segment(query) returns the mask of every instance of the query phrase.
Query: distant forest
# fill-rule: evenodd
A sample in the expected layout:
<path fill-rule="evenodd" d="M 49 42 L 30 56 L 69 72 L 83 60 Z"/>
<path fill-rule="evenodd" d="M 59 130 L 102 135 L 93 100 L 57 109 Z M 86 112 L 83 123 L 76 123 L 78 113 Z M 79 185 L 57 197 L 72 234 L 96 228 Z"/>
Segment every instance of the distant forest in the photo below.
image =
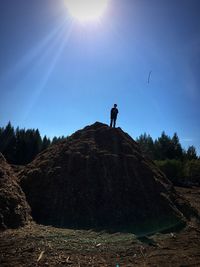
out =
<path fill-rule="evenodd" d="M 193 146 L 189 146 L 187 150 L 183 149 L 180 143 L 177 133 L 174 133 L 173 137 L 168 136 L 165 132 L 162 132 L 161 136 L 154 141 L 151 136 L 145 133 L 139 136 L 136 140 L 139 144 L 143 154 L 153 160 L 156 164 L 165 174 L 172 182 L 174 185 L 181 186 L 200 186 L 200 159 L 197 155 L 196 148 Z"/>
<path fill-rule="evenodd" d="M 37 154 L 44 150 L 51 145 L 59 141 L 64 138 L 64 136 L 60 137 L 54 137 L 51 141 L 46 135 L 42 138 L 38 129 L 19 129 L 19 127 L 15 128 L 9 122 L 6 127 L 0 127 L 0 151 L 4 156 L 8 162 L 8 163 L 18 165 L 24 165 L 29 163 L 35 158 Z"/>
<path fill-rule="evenodd" d="M 150 157 L 153 160 L 164 160 L 168 159 L 185 160 L 193 160 L 198 159 L 196 148 L 193 146 L 189 146 L 187 150 L 183 149 L 180 143 L 177 133 L 174 133 L 173 137 L 168 136 L 164 131 L 163 131 L 160 137 L 159 137 L 154 141 L 151 136 L 145 133 L 139 136 L 136 140 L 139 144 L 141 149 L 145 155 Z"/>
<path fill-rule="evenodd" d="M 139 136 L 136 140 L 140 147 L 143 154 L 153 160 L 157 165 L 175 185 L 191 184 L 192 185 L 200 185 L 200 159 L 197 155 L 196 148 L 193 146 L 189 146 L 187 150 L 183 149 L 180 143 L 178 135 L 176 133 L 171 137 L 164 132 L 162 132 L 160 137 L 155 140 L 148 134 L 145 133 Z M 54 137 L 51 141 L 46 135 L 42 138 L 38 129 L 19 129 L 19 126 L 15 129 L 9 121 L 6 127 L 0 127 L 0 151 L 5 157 L 8 163 L 16 165 L 25 165 L 31 162 L 35 158 L 37 154 L 41 152 L 53 144 L 65 138 L 64 136 L 60 137 Z"/>

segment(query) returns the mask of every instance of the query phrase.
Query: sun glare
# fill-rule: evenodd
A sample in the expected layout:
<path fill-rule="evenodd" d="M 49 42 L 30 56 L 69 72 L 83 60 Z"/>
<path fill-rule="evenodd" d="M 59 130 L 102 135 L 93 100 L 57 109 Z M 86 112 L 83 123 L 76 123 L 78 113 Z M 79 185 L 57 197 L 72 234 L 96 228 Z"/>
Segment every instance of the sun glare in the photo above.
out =
<path fill-rule="evenodd" d="M 79 20 L 80 21 L 85 21 L 98 20 L 103 14 L 108 4 L 108 0 L 65 0 L 68 10 L 71 16 Z"/>

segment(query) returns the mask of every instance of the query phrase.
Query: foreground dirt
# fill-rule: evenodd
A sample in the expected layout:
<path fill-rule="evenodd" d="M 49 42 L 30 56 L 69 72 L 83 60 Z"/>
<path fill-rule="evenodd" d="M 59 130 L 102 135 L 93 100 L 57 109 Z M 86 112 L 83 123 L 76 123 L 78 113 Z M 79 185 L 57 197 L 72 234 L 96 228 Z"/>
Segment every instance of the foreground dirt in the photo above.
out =
<path fill-rule="evenodd" d="M 118 266 L 122 267 L 141 266 L 171 266 L 175 267 L 178 266 L 182 267 L 191 266 L 200 266 L 200 226 L 196 221 L 192 220 L 185 229 L 179 232 L 168 233 L 166 234 L 159 233 L 151 236 L 147 236 L 140 238 L 131 233 L 108 233 L 104 231 L 98 232 L 87 230 L 61 229 L 33 224 L 17 230 L 8 230 L 0 234 L 0 266 L 14 267 L 19 266 L 69 266 L 73 267 L 106 266 Z M 181 192 L 200 213 L 200 188 L 177 188 L 178 191 Z"/>

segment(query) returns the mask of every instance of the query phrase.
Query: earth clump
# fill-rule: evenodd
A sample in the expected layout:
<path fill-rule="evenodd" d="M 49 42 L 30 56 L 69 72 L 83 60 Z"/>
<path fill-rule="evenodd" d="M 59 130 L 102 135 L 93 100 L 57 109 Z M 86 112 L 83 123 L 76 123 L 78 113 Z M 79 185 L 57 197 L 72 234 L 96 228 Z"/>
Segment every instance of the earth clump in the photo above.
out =
<path fill-rule="evenodd" d="M 17 179 L 14 174 L 11 167 L 7 163 L 5 159 L 0 152 L 0 229 L 3 230 L 9 228 L 17 228 L 25 225 L 30 221 L 31 217 L 30 215 L 31 211 L 24 194 L 17 182 Z"/>
<path fill-rule="evenodd" d="M 180 197 L 176 192 L 171 183 L 152 161 L 143 156 L 137 144 L 129 135 L 119 128 L 111 128 L 104 124 L 97 122 L 76 132 L 69 137 L 56 144 L 51 146 L 45 151 L 38 155 L 34 161 L 28 165 L 19 173 L 20 183 L 22 188 L 25 193 L 32 210 L 32 215 L 36 222 L 43 224 L 64 227 L 75 227 L 117 229 L 130 229 L 136 232 L 146 232 L 159 231 L 185 224 L 186 220 L 184 210 L 187 205 L 182 209 L 179 201 Z"/>

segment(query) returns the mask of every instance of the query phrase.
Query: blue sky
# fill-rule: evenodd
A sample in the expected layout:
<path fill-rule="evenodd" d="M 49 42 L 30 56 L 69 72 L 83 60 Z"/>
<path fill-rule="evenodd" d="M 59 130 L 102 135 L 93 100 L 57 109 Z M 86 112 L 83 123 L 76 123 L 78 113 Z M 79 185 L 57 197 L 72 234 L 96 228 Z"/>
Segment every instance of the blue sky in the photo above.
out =
<path fill-rule="evenodd" d="M 109 124 L 109 117 L 110 109 L 114 103 L 118 103 L 119 113 L 117 124 L 134 138 L 145 132 L 150 134 L 154 138 L 158 137 L 163 130 L 171 136 L 176 131 L 184 148 L 194 144 L 200 154 L 200 104 L 200 0 L 110 0 L 108 9 L 98 22 L 93 22 L 82 24 L 69 16 L 64 0 L 0 0 L 0 126 L 5 126 L 9 120 L 13 125 L 28 128 L 38 128 L 43 135 L 53 136 L 68 135 L 86 125 L 99 121 Z M 149 84 L 148 77 L 150 71 L 152 71 Z"/>

